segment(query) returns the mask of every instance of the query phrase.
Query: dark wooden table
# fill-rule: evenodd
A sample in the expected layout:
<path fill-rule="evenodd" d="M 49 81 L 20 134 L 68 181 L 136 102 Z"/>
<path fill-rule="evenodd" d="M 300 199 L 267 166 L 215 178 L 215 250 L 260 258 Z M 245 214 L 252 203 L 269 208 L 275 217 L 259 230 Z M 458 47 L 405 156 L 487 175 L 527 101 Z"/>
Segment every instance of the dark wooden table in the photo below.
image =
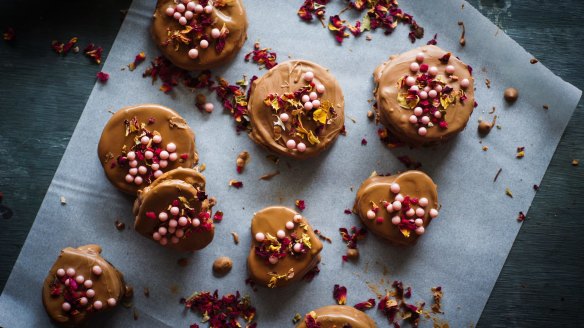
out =
<path fill-rule="evenodd" d="M 0 289 L 4 286 L 88 97 L 95 82 L 95 74 L 101 69 L 80 54 L 58 57 L 50 48 L 51 39 L 65 41 L 74 36 L 79 37 L 81 48 L 90 42 L 103 46 L 105 59 L 124 17 L 120 11 L 128 8 L 131 0 L 71 1 L 31 1 L 5 0 L 0 5 L 0 28 L 15 27 L 16 39 L 9 43 L 0 41 L 0 190 L 4 195 L 0 211 L 6 218 L 0 220 Z M 535 327 L 584 326 L 584 203 L 582 199 L 584 190 L 584 115 L 581 102 L 566 130 L 520 232 L 479 322 L 479 327 Z M 580 68 L 584 43 L 584 0 L 549 1 L 524 0 L 469 0 L 472 4 L 549 68 L 564 79 L 584 90 L 584 75 Z M 571 166 L 572 159 L 583 159 L 583 166 Z"/>

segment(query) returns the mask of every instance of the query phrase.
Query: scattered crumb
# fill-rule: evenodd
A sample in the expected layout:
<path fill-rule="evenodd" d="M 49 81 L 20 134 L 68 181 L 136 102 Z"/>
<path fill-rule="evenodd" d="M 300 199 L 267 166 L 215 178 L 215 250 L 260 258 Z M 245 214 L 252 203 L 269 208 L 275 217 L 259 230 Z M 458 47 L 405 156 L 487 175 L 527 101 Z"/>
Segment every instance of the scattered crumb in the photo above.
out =
<path fill-rule="evenodd" d="M 179 260 L 178 258 L 177 264 L 182 267 L 186 267 L 188 264 L 188 259 L 186 258 L 180 258 Z"/>
<path fill-rule="evenodd" d="M 125 223 L 122 222 L 118 220 L 117 220 L 113 223 L 115 223 L 115 226 L 117 230 L 121 231 L 125 229 Z"/>
<path fill-rule="evenodd" d="M 578 166 L 579 164 L 579 160 L 577 159 L 573 159 L 571 163 L 573 167 L 574 166 Z"/>
<path fill-rule="evenodd" d="M 237 158 L 236 161 L 236 168 L 238 173 L 242 173 L 245 167 L 249 161 L 250 160 L 250 156 L 248 152 L 247 151 L 243 151 L 239 153 Z"/>
<path fill-rule="evenodd" d="M 205 165 L 204 163 L 200 165 L 199 168 L 199 172 L 201 173 L 205 171 L 206 169 L 206 163 Z"/>
<path fill-rule="evenodd" d="M 513 198 L 513 195 L 510 189 L 508 188 L 505 189 L 505 194 L 511 198 Z"/>
<path fill-rule="evenodd" d="M 497 107 L 493 106 L 491 112 L 490 110 L 489 114 L 494 114 L 496 110 L 496 108 Z"/>
<path fill-rule="evenodd" d="M 531 64 L 535 64 L 539 62 L 536 58 L 532 58 L 530 61 Z"/>
<path fill-rule="evenodd" d="M 296 313 L 293 318 L 292 321 L 295 324 L 299 322 L 302 318 L 301 314 L 300 313 Z"/>
<path fill-rule="evenodd" d="M 549 105 L 545 104 L 543 105 L 543 109 L 548 110 L 549 109 Z"/>
<path fill-rule="evenodd" d="M 500 167 L 496 174 L 494 178 L 493 182 L 496 182 L 498 178 L 502 171 L 502 167 L 501 169 Z"/>
<path fill-rule="evenodd" d="M 262 175 L 259 179 L 259 180 L 263 180 L 267 181 L 272 179 L 274 177 L 280 174 L 280 172 L 278 169 L 277 171 L 270 173 Z"/>
<path fill-rule="evenodd" d="M 231 232 L 231 234 L 233 238 L 233 240 L 236 245 L 239 244 L 239 237 L 237 233 L 235 232 Z"/>
<path fill-rule="evenodd" d="M 372 40 L 372 36 L 373 35 L 370 34 L 366 35 L 366 39 L 367 41 L 371 41 Z"/>
<path fill-rule="evenodd" d="M 134 307 L 133 312 L 133 318 L 134 320 L 138 320 L 138 313 L 136 309 Z"/>
<path fill-rule="evenodd" d="M 317 229 L 315 229 L 314 232 L 319 238 L 328 242 L 328 243 L 332 243 L 332 242 L 331 238 L 328 237 L 324 235 Z"/>
<path fill-rule="evenodd" d="M 175 284 L 172 284 L 169 288 L 172 294 L 177 294 L 179 291 L 179 286 Z"/>
<path fill-rule="evenodd" d="M 374 118 L 374 114 L 372 110 L 369 110 L 367 113 L 367 118 L 371 120 Z"/>
<path fill-rule="evenodd" d="M 278 164 L 280 160 L 279 157 L 271 154 L 267 155 L 266 158 L 270 160 L 276 164 Z"/>
<path fill-rule="evenodd" d="M 485 151 L 486 151 L 490 148 L 487 146 L 482 146 L 482 150 Z"/>
<path fill-rule="evenodd" d="M 60 201 L 61 205 L 66 205 L 67 203 L 66 198 L 64 196 L 60 196 Z"/>
<path fill-rule="evenodd" d="M 491 82 L 488 78 L 487 80 L 486 78 L 485 83 L 488 89 L 489 87 L 489 90 L 491 86 Z"/>
<path fill-rule="evenodd" d="M 224 275 L 228 273 L 232 268 L 233 264 L 232 260 L 228 257 L 224 256 L 221 256 L 216 259 L 213 263 L 213 272 L 218 275 Z"/>
<path fill-rule="evenodd" d="M 347 258 L 350 260 L 357 260 L 359 257 L 359 253 L 358 249 L 354 249 L 350 248 L 348 249 L 347 250 Z"/>
<path fill-rule="evenodd" d="M 347 119 L 348 117 L 353 123 L 357 123 L 356 119 L 353 117 L 349 115 L 347 115 Z"/>
<path fill-rule="evenodd" d="M 234 180 L 236 179 L 231 179 L 228 184 L 233 187 L 237 189 L 241 188 L 242 186 L 243 188 L 243 183 L 242 181 Z"/>
<path fill-rule="evenodd" d="M 150 296 L 150 292 L 148 287 L 144 287 L 144 291 L 142 292 L 144 292 L 144 296 L 148 298 Z"/>

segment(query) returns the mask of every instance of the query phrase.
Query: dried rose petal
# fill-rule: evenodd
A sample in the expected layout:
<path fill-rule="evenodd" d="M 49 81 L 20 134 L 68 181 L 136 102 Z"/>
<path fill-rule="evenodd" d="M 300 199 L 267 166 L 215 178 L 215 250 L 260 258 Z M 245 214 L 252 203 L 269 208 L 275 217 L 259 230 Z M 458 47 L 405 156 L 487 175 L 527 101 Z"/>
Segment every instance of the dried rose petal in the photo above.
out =
<path fill-rule="evenodd" d="M 336 300 L 337 304 L 342 305 L 346 304 L 346 301 L 347 291 L 346 287 L 335 284 L 333 290 L 333 298 Z"/>
<path fill-rule="evenodd" d="M 229 185 L 234 187 L 238 189 L 242 187 L 243 187 L 243 182 L 241 181 L 235 180 L 233 179 L 229 181 Z"/>
<path fill-rule="evenodd" d="M 99 47 L 92 43 L 90 43 L 84 50 L 85 55 L 88 57 L 93 60 L 93 62 L 99 65 L 101 62 L 103 50 L 103 48 Z M 65 48 L 68 47 L 66 43 Z"/>
<path fill-rule="evenodd" d="M 223 218 L 223 212 L 221 211 L 216 211 L 213 217 L 213 220 L 216 222 L 221 222 Z"/>
<path fill-rule="evenodd" d="M 375 307 L 376 303 L 375 299 L 371 298 L 369 300 L 355 304 L 354 307 L 355 308 L 361 311 L 364 311 L 372 308 Z"/>
<path fill-rule="evenodd" d="M 264 48 L 260 49 L 260 45 L 258 41 L 254 45 L 254 50 L 244 56 L 245 61 L 249 61 L 250 59 L 260 67 L 260 69 L 263 67 L 270 69 L 278 64 L 276 61 L 277 59 L 277 55 L 275 52 L 271 52 L 269 48 Z"/>
<path fill-rule="evenodd" d="M 104 83 L 106 83 L 109 79 L 109 74 L 105 72 L 98 72 L 96 76 L 99 82 Z"/>
<path fill-rule="evenodd" d="M 15 35 L 15 30 L 11 27 L 7 27 L 4 32 L 3 35 L 3 40 L 9 42 L 15 40 L 16 34 Z"/>
<path fill-rule="evenodd" d="M 296 207 L 301 211 L 303 211 L 306 207 L 305 201 L 303 200 L 296 200 L 295 203 Z"/>
<path fill-rule="evenodd" d="M 134 71 L 139 64 L 143 62 L 146 58 L 146 56 L 144 52 L 140 52 L 137 56 L 136 54 L 134 61 L 128 65 L 128 67 L 130 71 Z"/>

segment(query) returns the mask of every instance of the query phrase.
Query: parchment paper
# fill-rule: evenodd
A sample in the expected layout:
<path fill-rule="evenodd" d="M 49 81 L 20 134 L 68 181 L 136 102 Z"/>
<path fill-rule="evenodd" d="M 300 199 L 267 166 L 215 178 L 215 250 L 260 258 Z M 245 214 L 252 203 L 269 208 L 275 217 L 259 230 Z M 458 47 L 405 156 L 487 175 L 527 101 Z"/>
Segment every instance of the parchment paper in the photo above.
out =
<path fill-rule="evenodd" d="M 235 134 L 231 117 L 217 110 L 209 116 L 194 109 L 194 95 L 181 88 L 166 96 L 141 75 L 146 63 L 133 72 L 122 70 L 141 51 L 146 51 L 149 60 L 158 54 L 148 32 L 155 1 L 135 0 L 103 69 L 112 75 L 107 84 L 95 86 L 0 300 L 0 327 L 42 327 L 51 325 L 41 303 L 41 284 L 61 248 L 96 243 L 103 245 L 103 255 L 122 271 L 136 290 L 133 303 L 140 318 L 134 322 L 132 309 L 117 309 L 108 320 L 94 325 L 155 327 L 184 326 L 201 321 L 199 316 L 184 311 L 178 300 L 194 291 L 219 289 L 221 294 L 237 291 L 250 294 L 257 309 L 259 327 L 290 327 L 293 315 L 334 303 L 331 290 L 335 283 L 348 286 L 348 305 L 374 297 L 366 282 L 376 283 L 383 290 L 380 280 L 402 280 L 414 290 L 411 302 L 424 301 L 431 305 L 431 286 L 443 286 L 443 316 L 454 328 L 476 324 L 521 225 L 515 220 L 519 211 L 527 211 L 535 194 L 531 186 L 540 182 L 582 92 L 560 79 L 540 64 L 530 65 L 531 56 L 471 6 L 460 1 L 439 0 L 430 5 L 426 0 L 402 1 L 402 8 L 426 28 L 426 37 L 412 46 L 406 37 L 409 28 L 400 25 L 391 37 L 373 32 L 373 40 L 349 38 L 342 47 L 318 23 L 304 24 L 295 15 L 301 1 L 245 1 L 250 21 L 249 40 L 234 62 L 216 73 L 233 82 L 245 75 L 264 74 L 242 58 L 258 38 L 263 46 L 272 47 L 283 62 L 288 56 L 315 61 L 326 67 L 336 76 L 345 92 L 348 136 L 340 138 L 331 150 L 313 160 L 298 162 L 283 159 L 278 166 L 266 158 L 267 153 L 244 136 Z M 218 198 L 217 208 L 225 212 L 224 222 L 217 224 L 215 241 L 197 254 L 180 254 L 161 247 L 130 230 L 117 231 L 113 223 L 117 218 L 132 227 L 131 201 L 107 182 L 95 152 L 101 131 L 112 112 L 124 106 L 149 102 L 159 103 L 176 109 L 195 130 L 201 162 L 207 164 L 208 193 Z M 438 46 L 450 50 L 475 69 L 477 107 L 466 130 L 449 143 L 432 149 L 412 150 L 406 148 L 390 151 L 378 141 L 374 124 L 366 119 L 372 89 L 371 74 L 375 67 L 391 55 L 422 45 L 438 32 Z M 352 206 L 356 188 L 374 170 L 385 173 L 406 169 L 396 157 L 405 154 L 423 163 L 422 169 L 437 182 L 442 210 L 418 244 L 409 248 L 394 248 L 372 234 L 360 246 L 361 258 L 357 264 L 340 261 L 345 249 L 337 229 L 359 224 L 358 217 L 343 214 L 343 210 Z M 315 227 L 334 240 L 322 251 L 321 273 L 310 283 L 300 282 L 284 289 L 252 291 L 243 281 L 247 277 L 245 261 L 250 243 L 249 224 L 254 211 L 277 203 L 293 207 L 295 199 L 306 199 L 305 215 Z M 491 119 L 487 113 L 495 105 L 500 126 L 481 142 L 476 131 L 478 118 Z M 234 270 L 222 279 L 211 274 L 212 261 L 223 254 L 234 260 Z M 242 176 L 235 173 L 235 158 L 241 150 L 250 150 L 252 160 Z M 520 90 L 520 99 L 514 106 L 507 106 L 502 99 L 503 89 L 512 85 Z M 459 47 L 459 20 L 466 22 L 466 48 Z M 269 181 L 258 181 L 259 176 L 277 169 L 283 173 Z M 229 179 L 241 178 L 245 186 L 239 190 L 228 187 Z M 374 309 L 368 312 L 382 327 L 388 322 Z M 526 158 L 515 159 L 517 146 L 526 146 Z M 328 13 L 333 15 L 341 9 L 341 2 L 329 6 Z M 230 232 L 238 232 L 241 242 L 234 246 Z M 190 259 L 186 268 L 176 264 L 181 256 Z M 499 168 L 504 169 L 495 184 L 492 180 Z M 149 299 L 142 294 L 144 286 L 150 289 Z M 513 199 L 505 195 L 506 186 L 513 192 Z M 65 196 L 68 204 L 61 205 L 58 197 Z M 485 78 L 492 80 L 490 90 L 485 86 Z M 362 137 L 370 142 L 361 147 Z"/>

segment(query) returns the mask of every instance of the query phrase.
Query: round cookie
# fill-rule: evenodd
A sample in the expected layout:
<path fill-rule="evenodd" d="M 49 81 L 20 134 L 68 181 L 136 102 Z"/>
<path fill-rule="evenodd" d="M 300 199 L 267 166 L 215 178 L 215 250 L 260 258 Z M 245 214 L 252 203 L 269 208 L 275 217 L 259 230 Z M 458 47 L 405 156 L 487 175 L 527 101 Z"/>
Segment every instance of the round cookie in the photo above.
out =
<path fill-rule="evenodd" d="M 193 169 L 177 168 L 162 175 L 149 186 L 140 191 L 134 205 L 135 222 L 134 229 L 144 236 L 164 246 L 180 251 L 195 251 L 204 248 L 214 239 L 214 225 L 212 215 L 212 202 L 205 192 L 205 177 Z"/>
<path fill-rule="evenodd" d="M 376 113 L 379 120 L 392 134 L 403 142 L 413 147 L 435 144 L 445 141 L 456 135 L 464 129 L 475 107 L 474 94 L 474 80 L 472 76 L 470 67 L 447 52 L 435 46 L 429 45 L 409 51 L 391 58 L 376 69 L 373 76 L 376 87 L 374 93 L 377 103 Z"/>
<path fill-rule="evenodd" d="M 251 230 L 252 242 L 247 262 L 248 270 L 252 279 L 260 285 L 272 288 L 284 286 L 301 279 L 320 262 L 320 255 L 323 245 L 305 218 L 293 210 L 285 207 L 277 206 L 272 206 L 255 213 L 251 223 Z"/>
<path fill-rule="evenodd" d="M 163 54 L 167 58 L 175 65 L 189 71 L 208 69 L 214 68 L 225 64 L 233 59 L 243 46 L 247 38 L 247 29 L 248 23 L 246 13 L 241 0 L 202 0 L 196 1 L 158 0 L 152 23 L 151 32 L 155 42 Z"/>
<path fill-rule="evenodd" d="M 180 167 L 191 168 L 198 163 L 198 156 L 195 146 L 195 134 L 179 114 L 164 106 L 152 104 L 145 104 L 121 109 L 113 115 L 104 128 L 98 146 L 98 155 L 107 177 L 113 185 L 122 191 L 133 195 L 140 189 L 148 185 L 166 171 Z"/>
<path fill-rule="evenodd" d="M 353 307 L 344 305 L 332 305 L 319 308 L 306 314 L 304 318 L 295 328 L 310 328 L 314 327 L 327 328 L 338 328 L 342 327 L 361 328 L 376 328 L 377 326 L 372 318 L 363 312 L 358 310 Z"/>
<path fill-rule="evenodd" d="M 357 192 L 353 212 L 358 214 L 368 229 L 395 244 L 402 245 L 409 245 L 415 243 L 420 235 L 424 234 L 431 220 L 438 216 L 438 202 L 437 187 L 429 176 L 420 171 L 411 170 L 397 175 L 385 176 L 372 176 L 364 181 Z"/>
<path fill-rule="evenodd" d="M 88 245 L 75 248 L 68 247 L 62 250 L 58 258 L 50 270 L 48 275 L 44 282 L 42 292 L 42 298 L 45 309 L 52 320 L 62 326 L 69 327 L 77 327 L 90 320 L 94 315 L 108 311 L 119 305 L 124 297 L 131 296 L 130 287 L 126 286 L 122 274 L 101 256 L 101 247 L 97 245 Z"/>
<path fill-rule="evenodd" d="M 344 128 L 344 99 L 342 91 L 338 82 L 324 67 L 308 61 L 296 60 L 282 63 L 274 67 L 263 76 L 253 82 L 250 98 L 248 104 L 248 112 L 252 129 L 249 135 L 252 140 L 272 151 L 282 155 L 303 159 L 315 156 L 330 146 Z"/>

